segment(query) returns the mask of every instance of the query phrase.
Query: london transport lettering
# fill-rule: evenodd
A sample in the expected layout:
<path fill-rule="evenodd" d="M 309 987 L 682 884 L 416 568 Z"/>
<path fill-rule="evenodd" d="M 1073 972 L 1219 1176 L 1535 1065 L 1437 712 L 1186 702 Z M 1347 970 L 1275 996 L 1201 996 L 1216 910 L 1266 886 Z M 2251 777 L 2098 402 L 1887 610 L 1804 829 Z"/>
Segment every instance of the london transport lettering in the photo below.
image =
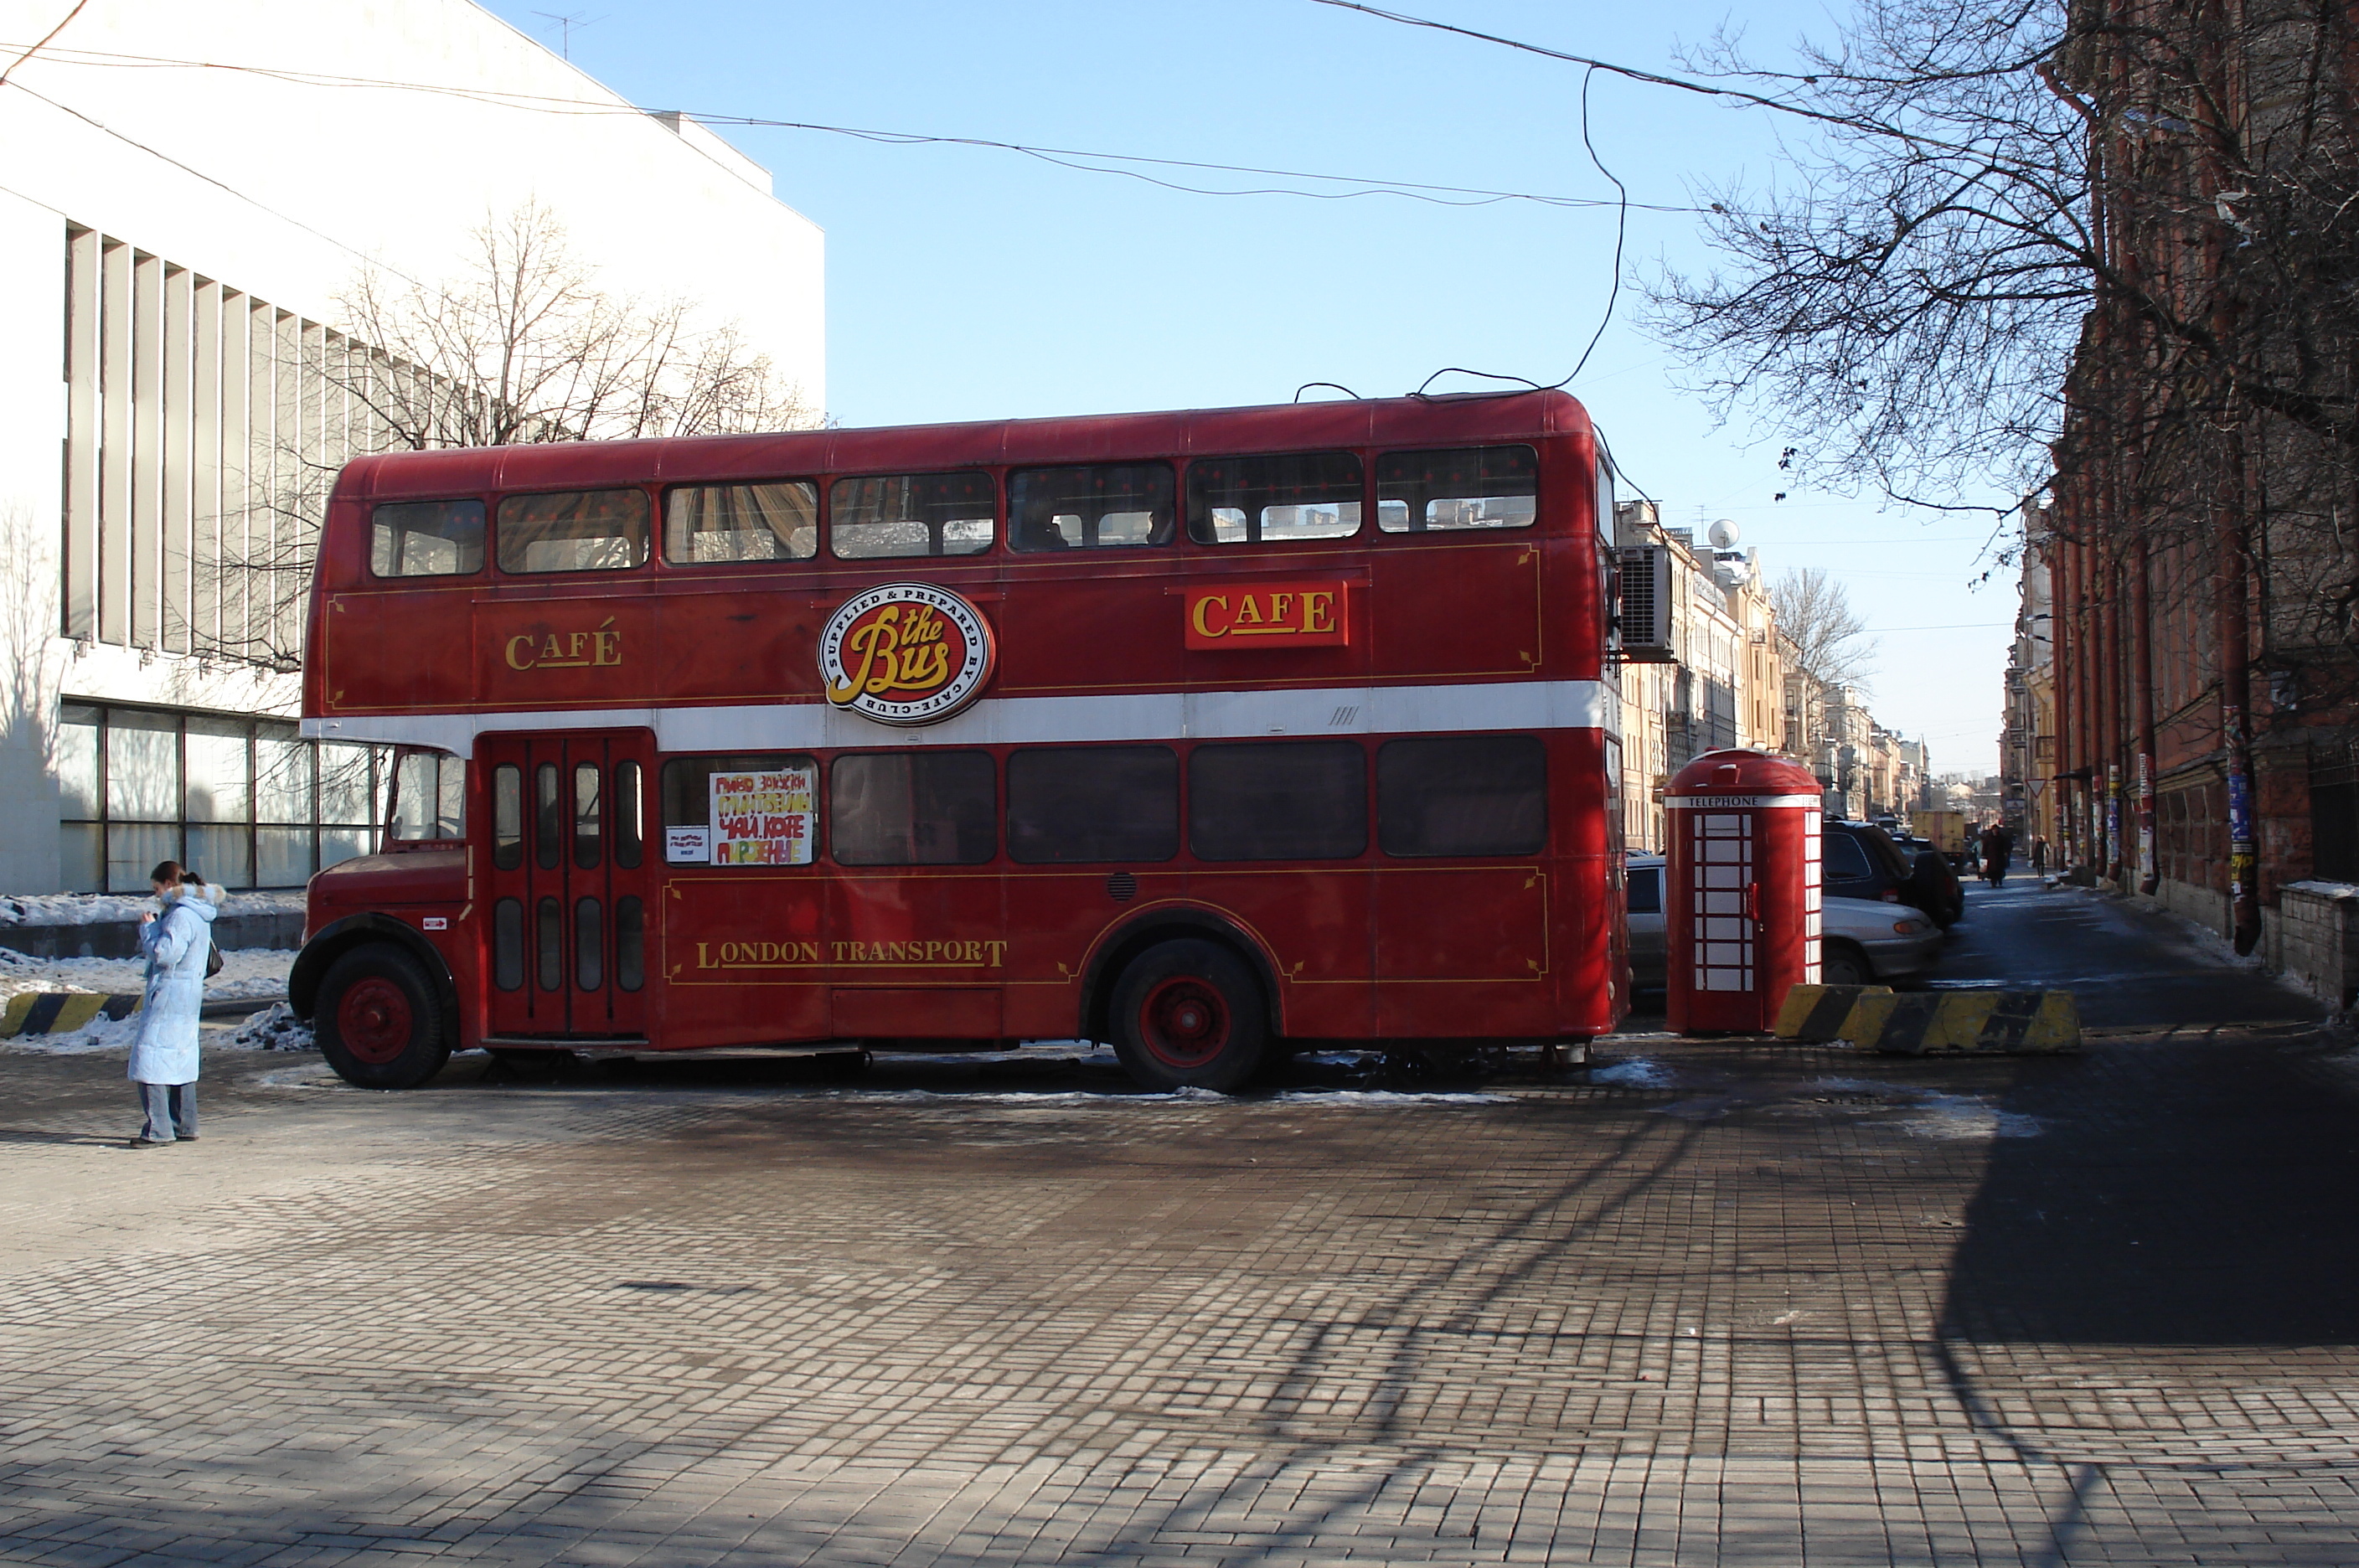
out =
<path fill-rule="evenodd" d="M 1000 968 L 1008 943 L 1000 940 L 934 940 L 799 942 L 697 942 L 697 969 L 813 967 L 829 961 L 837 965 L 869 965 Z"/>
<path fill-rule="evenodd" d="M 1185 599 L 1185 646 L 1190 649 L 1206 650 L 1348 645 L 1348 583 L 1332 580 L 1188 589 Z"/>
<path fill-rule="evenodd" d="M 832 705 L 884 724 L 905 726 L 930 724 L 948 718 L 973 701 L 988 679 L 995 655 L 991 629 L 978 610 L 959 593 L 928 584 L 899 582 L 864 591 L 834 612 L 820 634 L 818 652 L 826 699 Z"/>
<path fill-rule="evenodd" d="M 730 866 L 799 866 L 811 863 L 813 854 L 812 829 L 815 769 L 791 768 L 773 771 L 718 773 L 710 776 L 710 817 L 712 824 L 712 864 Z"/>
<path fill-rule="evenodd" d="M 622 636 L 614 628 L 614 617 L 610 616 L 595 629 L 566 631 L 527 631 L 508 637 L 505 646 L 505 659 L 510 668 L 520 671 L 539 669 L 611 667 L 622 664 Z"/>

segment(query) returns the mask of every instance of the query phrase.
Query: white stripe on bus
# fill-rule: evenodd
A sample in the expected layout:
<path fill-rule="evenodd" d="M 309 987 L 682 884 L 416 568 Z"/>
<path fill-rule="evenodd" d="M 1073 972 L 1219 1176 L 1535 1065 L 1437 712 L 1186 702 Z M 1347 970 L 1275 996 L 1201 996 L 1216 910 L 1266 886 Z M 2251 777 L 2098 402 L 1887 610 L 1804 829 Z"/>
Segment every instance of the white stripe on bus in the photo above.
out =
<path fill-rule="evenodd" d="M 651 728 L 665 752 L 719 752 L 1038 744 L 1549 729 L 1609 729 L 1607 690 L 1598 681 L 1569 681 L 985 699 L 943 723 L 912 729 L 885 725 L 818 702 L 361 716 L 302 720 L 301 734 L 312 739 L 427 746 L 470 757 L 476 735 L 492 733 Z"/>

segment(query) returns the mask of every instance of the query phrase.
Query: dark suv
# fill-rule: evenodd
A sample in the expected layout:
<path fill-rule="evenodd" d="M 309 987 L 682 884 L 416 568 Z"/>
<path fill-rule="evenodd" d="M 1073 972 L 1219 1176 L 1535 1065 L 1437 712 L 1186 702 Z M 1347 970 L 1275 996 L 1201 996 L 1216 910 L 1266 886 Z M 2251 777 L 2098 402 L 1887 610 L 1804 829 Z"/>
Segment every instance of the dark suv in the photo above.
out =
<path fill-rule="evenodd" d="M 1897 902 L 1918 909 L 1945 930 L 1963 915 L 1963 898 L 1954 875 L 1941 876 L 1940 855 L 1931 853 L 1918 856 L 1915 865 L 1886 832 L 1864 823 L 1830 820 L 1822 825 L 1821 883 L 1826 896 Z"/>

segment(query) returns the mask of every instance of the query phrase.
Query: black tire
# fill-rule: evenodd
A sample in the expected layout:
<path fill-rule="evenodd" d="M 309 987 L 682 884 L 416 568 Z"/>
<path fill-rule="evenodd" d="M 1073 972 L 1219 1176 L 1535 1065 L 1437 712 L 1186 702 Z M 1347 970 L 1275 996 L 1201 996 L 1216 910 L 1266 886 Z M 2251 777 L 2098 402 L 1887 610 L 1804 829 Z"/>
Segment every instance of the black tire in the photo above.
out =
<path fill-rule="evenodd" d="M 1225 947 L 1202 940 L 1175 940 L 1151 948 L 1125 966 L 1112 997 L 1113 1041 L 1125 1068 L 1140 1085 L 1161 1093 L 1186 1086 L 1227 1093 L 1244 1085 L 1263 1067 L 1271 1049 L 1266 1002 L 1260 985 L 1246 964 Z"/>
<path fill-rule="evenodd" d="M 1821 983 L 1832 985 L 1864 985 L 1875 983 L 1873 971 L 1864 952 L 1846 942 L 1827 942 L 1822 943 L 1821 968 Z"/>
<path fill-rule="evenodd" d="M 392 1090 L 413 1088 L 435 1077 L 450 1057 L 451 1031 L 433 985 L 414 958 L 387 943 L 369 943 L 349 951 L 334 960 L 321 985 L 313 1014 L 316 1039 L 328 1063 L 347 1082 L 369 1089 Z"/>

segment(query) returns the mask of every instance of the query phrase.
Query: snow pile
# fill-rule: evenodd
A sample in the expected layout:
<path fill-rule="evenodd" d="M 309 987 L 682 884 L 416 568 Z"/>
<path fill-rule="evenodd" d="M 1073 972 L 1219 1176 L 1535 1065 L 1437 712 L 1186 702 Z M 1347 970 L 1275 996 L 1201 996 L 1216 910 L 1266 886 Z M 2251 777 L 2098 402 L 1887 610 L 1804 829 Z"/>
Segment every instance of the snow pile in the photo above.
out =
<path fill-rule="evenodd" d="M 0 1001 L 24 992 L 51 992 L 80 993 L 92 990 L 92 986 L 67 978 L 54 971 L 49 962 L 38 959 L 0 947 Z"/>
<path fill-rule="evenodd" d="M 311 1051 L 317 1049 L 313 1028 L 295 1017 L 288 1003 L 281 1002 L 247 1018 L 224 1042 L 231 1048 L 268 1051 Z"/>
<path fill-rule="evenodd" d="M 137 994 L 144 989 L 145 961 L 137 958 L 36 958 L 0 948 L 0 998 L 27 991 L 124 995 Z M 245 949 L 223 952 L 223 971 L 207 981 L 205 994 L 207 1002 L 284 996 L 296 952 L 283 949 Z"/>
<path fill-rule="evenodd" d="M 119 1020 L 109 1020 L 102 1015 L 82 1029 L 65 1033 L 19 1035 L 5 1042 L 16 1050 L 49 1054 L 87 1054 L 118 1050 L 127 1051 L 135 1041 L 139 1025 L 139 1015 L 135 1012 Z"/>
<path fill-rule="evenodd" d="M 156 899 L 146 894 L 63 894 L 0 898 L 0 926 L 73 926 L 136 922 L 142 913 L 156 911 Z M 305 912 L 306 893 L 299 889 L 228 893 L 221 913 L 228 918 Z"/>

